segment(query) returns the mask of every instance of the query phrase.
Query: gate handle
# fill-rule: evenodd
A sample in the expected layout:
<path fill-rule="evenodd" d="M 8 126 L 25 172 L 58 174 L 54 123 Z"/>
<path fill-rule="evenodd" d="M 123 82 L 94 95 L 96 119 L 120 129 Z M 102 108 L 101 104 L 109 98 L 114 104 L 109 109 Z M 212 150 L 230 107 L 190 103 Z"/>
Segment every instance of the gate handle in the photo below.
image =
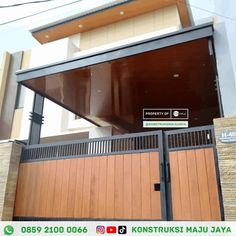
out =
<path fill-rule="evenodd" d="M 164 181 L 165 179 L 165 168 L 164 163 L 161 163 L 161 180 Z"/>
<path fill-rule="evenodd" d="M 170 173 L 170 166 L 169 162 L 167 163 L 166 164 L 166 180 L 169 184 L 171 180 Z"/>

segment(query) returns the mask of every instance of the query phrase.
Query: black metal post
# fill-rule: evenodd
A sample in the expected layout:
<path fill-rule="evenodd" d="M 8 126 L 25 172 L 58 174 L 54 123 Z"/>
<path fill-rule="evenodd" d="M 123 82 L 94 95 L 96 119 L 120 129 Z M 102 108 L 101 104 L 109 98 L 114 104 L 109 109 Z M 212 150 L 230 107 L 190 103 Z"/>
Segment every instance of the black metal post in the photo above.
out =
<path fill-rule="evenodd" d="M 36 93 L 35 93 L 33 105 L 32 111 L 30 114 L 30 118 L 31 122 L 29 135 L 28 144 L 28 145 L 39 144 L 40 142 L 41 127 L 43 123 L 43 119 L 44 119 L 43 115 L 44 97 Z"/>

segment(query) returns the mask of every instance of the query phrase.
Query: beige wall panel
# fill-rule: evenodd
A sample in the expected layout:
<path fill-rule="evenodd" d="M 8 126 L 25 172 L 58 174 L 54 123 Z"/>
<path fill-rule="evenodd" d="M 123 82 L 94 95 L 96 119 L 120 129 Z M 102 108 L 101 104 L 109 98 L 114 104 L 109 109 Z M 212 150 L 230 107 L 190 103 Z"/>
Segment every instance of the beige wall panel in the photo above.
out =
<path fill-rule="evenodd" d="M 80 49 L 83 50 L 90 48 L 90 37 L 91 31 L 87 31 L 89 32 L 83 32 L 85 33 L 81 34 L 80 45 Z"/>
<path fill-rule="evenodd" d="M 180 21 L 178 11 L 176 6 L 169 7 L 158 10 L 135 17 L 125 20 L 96 29 L 87 32 L 81 33 L 80 50 L 84 50 L 114 42 L 121 40 L 127 39 L 133 37 L 167 28 L 169 27 L 180 26 Z"/>
<path fill-rule="evenodd" d="M 90 39 L 90 47 L 94 47 L 104 44 L 108 43 L 107 42 L 107 27 L 103 27 L 96 29 L 91 32 Z"/>
<path fill-rule="evenodd" d="M 180 20 L 177 8 L 174 6 L 170 6 L 172 7 L 164 8 L 163 11 L 163 18 L 164 16 L 163 28 L 167 28 L 175 25 L 178 26 L 180 25 Z"/>
<path fill-rule="evenodd" d="M 163 28 L 164 22 L 164 18 L 163 14 L 164 16 L 164 11 L 162 10 L 156 10 L 154 13 L 154 26 L 155 30 L 161 30 Z"/>
<path fill-rule="evenodd" d="M 8 71 L 10 63 L 10 54 L 6 52 L 3 54 L 1 67 L 0 72 L 0 113 L 1 115 L 1 111 L 3 103 L 5 93 L 6 81 L 7 81 Z"/>
<path fill-rule="evenodd" d="M 123 22 L 117 23 L 115 26 L 115 39 L 116 41 L 121 40 L 125 38 L 133 37 L 134 35 L 134 29 L 133 24 L 134 20 L 132 19 L 128 19 L 130 20 L 127 20 Z"/>
<path fill-rule="evenodd" d="M 108 43 L 111 43 L 116 41 L 116 24 L 112 24 L 108 26 L 107 27 L 107 34 L 108 32 L 107 37 L 108 37 L 107 40 Z"/>
<path fill-rule="evenodd" d="M 14 113 L 13 124 L 12 123 L 11 139 L 15 139 L 19 138 L 20 134 L 21 124 L 23 112 L 23 108 L 19 108 L 21 109 L 16 109 Z"/>
<path fill-rule="evenodd" d="M 136 36 L 147 33 L 151 32 L 155 30 L 154 27 L 154 12 L 150 13 L 148 13 L 138 17 L 134 18 L 134 32 L 135 36 Z"/>
<path fill-rule="evenodd" d="M 22 61 L 21 69 L 23 70 L 24 69 L 28 69 L 30 66 L 31 52 L 29 49 L 28 51 L 24 51 Z"/>

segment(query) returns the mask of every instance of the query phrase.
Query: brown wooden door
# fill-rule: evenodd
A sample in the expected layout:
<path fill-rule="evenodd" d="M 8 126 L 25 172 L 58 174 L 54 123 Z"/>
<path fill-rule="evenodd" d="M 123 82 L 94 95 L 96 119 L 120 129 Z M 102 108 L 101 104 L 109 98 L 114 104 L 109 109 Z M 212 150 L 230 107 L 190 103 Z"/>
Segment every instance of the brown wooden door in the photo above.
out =
<path fill-rule="evenodd" d="M 213 146 L 209 148 L 197 149 L 190 150 L 170 151 L 169 154 L 171 189 L 171 199 L 173 220 L 187 220 L 214 221 L 221 220 L 221 215 L 217 180 L 215 159 Z"/>
<path fill-rule="evenodd" d="M 161 195 L 160 191 L 155 191 L 154 184 L 160 184 L 160 160 L 158 152 L 147 152 L 145 153 L 139 153 L 116 155 L 92 157 L 86 157 L 26 163 L 21 163 L 20 166 L 18 181 L 14 217 L 47 218 L 107 219 L 149 219 L 162 220 Z"/>

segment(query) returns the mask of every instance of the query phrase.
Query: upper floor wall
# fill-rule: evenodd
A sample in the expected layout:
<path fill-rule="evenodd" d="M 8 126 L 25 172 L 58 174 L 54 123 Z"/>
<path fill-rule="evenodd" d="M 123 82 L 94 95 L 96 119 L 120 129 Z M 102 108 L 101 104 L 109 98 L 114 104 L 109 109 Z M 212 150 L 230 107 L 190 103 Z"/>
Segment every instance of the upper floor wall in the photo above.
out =
<path fill-rule="evenodd" d="M 147 0 L 109 0 L 91 1 L 89 5 L 89 0 L 82 0 L 81 5 L 77 11 L 77 14 L 72 15 L 69 17 L 65 17 L 59 20 L 38 27 L 31 30 L 33 37 L 43 44 L 74 35 L 79 33 L 83 33 L 122 21 L 133 18 L 150 13 L 151 12 L 173 6 L 178 10 L 178 14 L 182 25 L 185 27 L 191 26 L 192 24 L 191 12 L 187 0 L 165 0 L 161 1 Z M 98 1 L 100 4 L 96 5 Z"/>
<path fill-rule="evenodd" d="M 182 26 L 178 9 L 176 5 L 174 5 L 157 10 L 127 19 L 108 25 L 97 28 L 86 32 L 78 33 L 66 38 L 47 43 L 32 49 L 30 53 L 30 59 L 28 64 L 28 68 L 31 68 L 48 64 L 78 56 L 84 51 L 83 54 L 90 50 L 90 51 L 99 50 L 101 46 L 108 48 L 115 46 L 114 44 L 124 44 L 149 37 L 163 34 L 180 29 Z M 26 65 L 23 69 L 27 69 Z"/>
<path fill-rule="evenodd" d="M 78 34 L 70 37 L 71 41 L 81 50 L 91 49 L 98 46 L 110 44 L 118 41 L 127 39 L 151 33 L 157 33 L 163 30 L 171 31 L 176 30 L 181 28 L 181 23 L 179 13 L 177 8 L 175 5 L 168 7 L 153 11 L 145 14 L 121 21 L 89 31 Z"/>

